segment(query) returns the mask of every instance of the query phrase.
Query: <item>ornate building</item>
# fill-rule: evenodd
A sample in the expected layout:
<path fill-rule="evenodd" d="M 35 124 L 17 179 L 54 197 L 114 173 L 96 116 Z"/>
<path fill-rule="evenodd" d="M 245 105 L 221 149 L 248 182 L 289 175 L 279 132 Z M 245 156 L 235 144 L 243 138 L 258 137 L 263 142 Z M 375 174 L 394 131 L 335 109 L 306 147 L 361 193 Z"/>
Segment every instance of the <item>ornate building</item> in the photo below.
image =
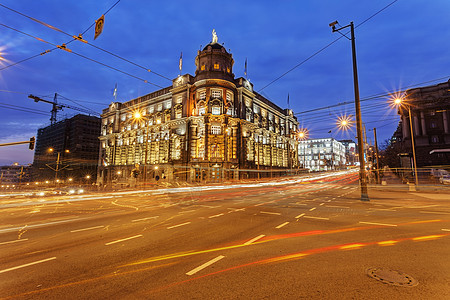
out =
<path fill-rule="evenodd" d="M 175 78 L 170 86 L 124 103 L 114 102 L 102 112 L 102 134 L 100 138 L 99 184 L 104 184 L 126 182 L 135 169 L 138 182 L 150 182 L 156 179 L 191 181 L 214 181 L 274 175 L 298 168 L 297 142 L 296 137 L 298 122 L 290 109 L 282 109 L 253 90 L 253 84 L 244 78 L 235 78 L 232 68 L 234 63 L 232 56 L 221 44 L 217 43 L 217 37 L 213 31 L 213 41 L 198 53 L 195 62 L 196 66 L 195 77 L 188 74 Z"/>
<path fill-rule="evenodd" d="M 405 92 L 405 101 L 411 108 L 408 110 L 407 106 L 399 108 L 398 113 L 401 118 L 401 130 L 398 135 L 397 140 L 405 151 L 411 155 L 411 125 L 414 136 L 414 140 L 417 163 L 418 167 L 445 165 L 449 165 L 450 148 L 450 79 L 446 82 L 440 83 L 436 85 L 410 89 Z M 412 164 L 410 157 L 403 156 L 403 166 L 408 167 Z M 409 121 L 409 111 L 411 112 L 412 125 Z"/>

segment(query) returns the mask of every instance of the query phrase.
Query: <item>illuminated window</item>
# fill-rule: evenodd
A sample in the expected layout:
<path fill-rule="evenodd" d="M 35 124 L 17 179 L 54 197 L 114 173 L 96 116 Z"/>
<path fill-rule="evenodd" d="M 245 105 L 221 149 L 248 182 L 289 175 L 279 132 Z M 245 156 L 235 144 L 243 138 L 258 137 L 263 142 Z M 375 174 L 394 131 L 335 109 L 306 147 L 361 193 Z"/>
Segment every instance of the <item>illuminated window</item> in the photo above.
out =
<path fill-rule="evenodd" d="M 227 68 L 227 72 L 230 73 L 230 68 Z"/>
<path fill-rule="evenodd" d="M 205 65 L 202 65 L 201 68 L 202 71 L 206 70 L 205 69 Z"/>
<path fill-rule="evenodd" d="M 222 92 L 219 90 L 212 90 L 211 93 L 212 98 L 220 98 L 222 96 Z"/>
<path fill-rule="evenodd" d="M 214 69 L 218 70 L 219 68 L 219 64 L 217 63 L 214 64 Z"/>
<path fill-rule="evenodd" d="M 226 99 L 228 102 L 233 100 L 232 93 L 231 92 L 227 92 L 226 95 Z"/>
<path fill-rule="evenodd" d="M 156 124 L 161 124 L 161 118 L 160 117 L 156 119 Z"/>
<path fill-rule="evenodd" d="M 219 125 L 211 125 L 211 134 L 217 135 L 221 134 L 221 126 Z"/>
<path fill-rule="evenodd" d="M 175 118 L 178 119 L 182 117 L 182 112 L 181 108 L 180 108 L 176 110 L 175 114 Z"/>
<path fill-rule="evenodd" d="M 202 91 L 200 91 L 199 94 L 199 100 L 202 100 L 206 99 L 206 91 L 204 90 Z"/>
<path fill-rule="evenodd" d="M 215 115 L 220 115 L 220 106 L 213 106 L 212 109 L 212 114 Z"/>

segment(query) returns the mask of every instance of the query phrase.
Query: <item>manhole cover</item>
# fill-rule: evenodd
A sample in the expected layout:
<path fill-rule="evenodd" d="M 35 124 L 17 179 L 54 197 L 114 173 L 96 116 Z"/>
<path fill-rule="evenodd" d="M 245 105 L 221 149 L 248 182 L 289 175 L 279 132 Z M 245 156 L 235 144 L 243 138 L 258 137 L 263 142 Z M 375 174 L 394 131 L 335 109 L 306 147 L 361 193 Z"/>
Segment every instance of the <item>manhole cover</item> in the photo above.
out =
<path fill-rule="evenodd" d="M 409 287 L 416 286 L 419 282 L 413 278 L 409 275 L 393 270 L 381 268 L 369 268 L 366 272 L 368 276 L 373 278 L 384 283 L 397 286 L 402 286 Z"/>

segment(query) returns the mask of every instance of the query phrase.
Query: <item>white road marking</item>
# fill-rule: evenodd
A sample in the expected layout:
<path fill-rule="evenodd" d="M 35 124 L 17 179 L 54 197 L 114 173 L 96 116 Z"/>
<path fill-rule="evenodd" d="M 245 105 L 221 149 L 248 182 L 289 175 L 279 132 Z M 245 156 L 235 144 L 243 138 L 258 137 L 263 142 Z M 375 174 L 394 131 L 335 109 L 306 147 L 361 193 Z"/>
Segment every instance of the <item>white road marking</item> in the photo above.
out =
<path fill-rule="evenodd" d="M 98 226 L 86 228 L 74 230 L 70 231 L 70 232 L 74 233 L 75 232 L 85 231 L 94 229 L 103 228 L 104 226 L 102 225 L 100 226 Z"/>
<path fill-rule="evenodd" d="M 260 206 L 266 204 L 264 203 L 260 203 L 258 204 L 253 205 L 255 206 Z"/>
<path fill-rule="evenodd" d="M 368 208 L 368 210 L 372 210 L 387 211 L 397 211 L 394 209 L 390 209 L 392 208 L 386 209 L 382 209 L 372 208 Z"/>
<path fill-rule="evenodd" d="M 359 223 L 364 224 L 373 225 L 386 226 L 390 226 L 395 227 L 398 225 L 392 224 L 379 223 L 371 222 L 364 222 L 360 221 Z"/>
<path fill-rule="evenodd" d="M 189 276 L 194 274 L 211 265 L 224 258 L 226 256 L 221 255 L 209 261 L 194 269 L 186 273 L 186 275 L 190 275 Z"/>
<path fill-rule="evenodd" d="M 260 235 L 244 243 L 244 245 L 248 245 L 251 244 L 256 241 L 264 237 L 266 235 Z"/>
<path fill-rule="evenodd" d="M 443 231 L 450 231 L 450 229 L 440 229 Z"/>
<path fill-rule="evenodd" d="M 349 209 L 351 207 L 339 206 L 327 205 L 324 207 L 338 208 L 345 208 Z"/>
<path fill-rule="evenodd" d="M 167 227 L 167 229 L 170 229 L 186 225 L 190 224 L 192 222 L 187 222 L 180 224 Z"/>
<path fill-rule="evenodd" d="M 444 212 L 436 212 L 424 211 L 420 211 L 420 213 L 424 213 L 435 214 L 450 214 L 450 213 Z"/>
<path fill-rule="evenodd" d="M 281 224 L 277 226 L 276 225 L 276 229 L 282 228 L 284 226 L 290 223 L 288 222 L 286 222 Z"/>
<path fill-rule="evenodd" d="M 14 270 L 25 267 L 41 263 L 56 259 L 56 257 L 51 257 L 46 259 L 37 261 L 30 263 L 18 266 L 6 269 L 0 271 L 0 273 L 2 273 Z"/>
<path fill-rule="evenodd" d="M 351 187 L 346 186 L 344 187 L 343 188 L 343 189 L 347 189 Z"/>
<path fill-rule="evenodd" d="M 27 238 L 25 239 L 19 239 L 11 241 L 3 242 L 0 243 L 0 245 L 7 244 L 9 244 L 23 241 L 27 241 L 29 239 Z"/>
<path fill-rule="evenodd" d="M 325 220 L 329 220 L 329 218 L 319 217 L 308 216 L 304 216 L 304 218 L 317 219 Z"/>
<path fill-rule="evenodd" d="M 321 206 L 325 204 L 326 203 L 320 203 L 319 206 Z"/>
<path fill-rule="evenodd" d="M 138 219 L 133 220 L 130 222 L 135 222 L 147 220 L 152 219 L 158 218 L 160 216 L 152 216 L 154 217 L 150 217 Z"/>
<path fill-rule="evenodd" d="M 209 218 L 213 218 L 225 215 L 222 213 L 219 214 L 207 217 Z"/>
<path fill-rule="evenodd" d="M 312 211 L 316 209 L 316 207 L 309 209 L 309 211 Z"/>
<path fill-rule="evenodd" d="M 140 234 L 135 236 L 134 236 L 118 240 L 107 243 L 104 245 L 109 245 L 113 244 L 118 243 L 132 239 L 144 236 Z"/>
<path fill-rule="evenodd" d="M 301 214 L 295 217 L 296 218 L 298 219 L 299 218 L 305 215 L 304 213 Z"/>

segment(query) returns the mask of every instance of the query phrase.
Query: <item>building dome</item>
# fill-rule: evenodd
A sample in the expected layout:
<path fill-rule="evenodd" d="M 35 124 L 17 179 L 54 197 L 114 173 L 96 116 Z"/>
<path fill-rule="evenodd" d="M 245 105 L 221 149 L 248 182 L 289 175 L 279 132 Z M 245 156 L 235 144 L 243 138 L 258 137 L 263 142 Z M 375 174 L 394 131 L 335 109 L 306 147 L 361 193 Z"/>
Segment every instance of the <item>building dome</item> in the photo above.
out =
<path fill-rule="evenodd" d="M 203 48 L 203 51 L 207 50 L 210 45 L 211 47 L 211 49 L 220 50 L 224 49 L 226 53 L 226 50 L 224 46 L 218 43 L 211 43 L 213 42 L 210 43 Z"/>
<path fill-rule="evenodd" d="M 223 79 L 231 81 L 235 80 L 234 79 L 234 74 L 232 73 L 232 69 L 234 62 L 231 54 L 227 52 L 224 46 L 218 43 L 218 38 L 214 29 L 213 34 L 212 41 L 204 47 L 202 51 L 198 51 L 198 54 L 195 61 L 196 65 L 196 69 L 195 74 L 196 81 L 204 79 Z"/>

